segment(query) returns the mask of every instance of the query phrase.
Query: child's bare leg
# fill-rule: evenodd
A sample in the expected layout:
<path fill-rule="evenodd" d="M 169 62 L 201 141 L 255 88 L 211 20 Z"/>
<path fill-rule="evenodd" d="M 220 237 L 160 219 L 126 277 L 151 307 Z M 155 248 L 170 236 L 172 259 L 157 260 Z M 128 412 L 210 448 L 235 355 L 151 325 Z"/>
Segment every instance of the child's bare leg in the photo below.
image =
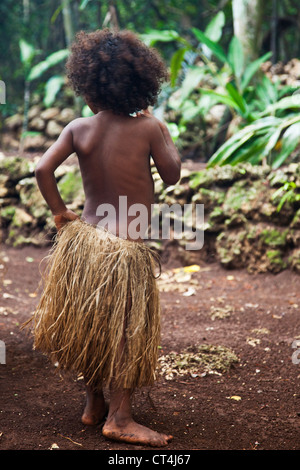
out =
<path fill-rule="evenodd" d="M 173 436 L 158 433 L 144 426 L 140 425 L 133 420 L 131 408 L 131 395 L 132 391 L 129 389 L 121 389 L 116 386 L 116 381 L 112 379 L 110 387 L 110 400 L 108 416 L 102 431 L 104 436 L 108 438 L 133 444 L 140 444 L 159 447 L 162 446 L 166 446 Z M 127 315 L 125 317 L 124 332 L 119 349 L 119 354 L 122 359 L 125 342 L 125 335 Z M 129 296 L 127 304 L 127 313 L 131 306 L 131 299 Z M 117 369 L 115 372 L 115 377 L 119 376 Z"/>
<path fill-rule="evenodd" d="M 98 392 L 94 391 L 90 385 L 86 385 L 86 405 L 81 419 L 83 424 L 90 425 L 95 425 L 99 424 L 104 420 L 105 416 L 107 410 L 103 393 L 102 391 Z"/>
<path fill-rule="evenodd" d="M 127 389 L 116 389 L 113 384 L 111 387 L 110 403 L 108 416 L 102 431 L 104 436 L 114 440 L 126 442 L 132 444 L 139 444 L 157 447 L 166 446 L 173 436 L 159 433 L 137 423 L 133 419 L 131 411 L 131 390 Z"/>

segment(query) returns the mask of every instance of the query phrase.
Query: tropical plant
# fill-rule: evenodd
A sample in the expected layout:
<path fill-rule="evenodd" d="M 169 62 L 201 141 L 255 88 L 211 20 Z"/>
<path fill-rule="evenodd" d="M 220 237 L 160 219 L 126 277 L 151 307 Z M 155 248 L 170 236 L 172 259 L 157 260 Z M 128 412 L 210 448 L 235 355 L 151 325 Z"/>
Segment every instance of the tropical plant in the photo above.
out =
<path fill-rule="evenodd" d="M 277 211 L 280 212 L 286 202 L 292 204 L 296 203 L 300 201 L 300 195 L 297 191 L 298 189 L 296 183 L 293 181 L 285 181 L 284 184 L 273 193 L 272 198 L 273 201 L 279 200 L 277 207 Z"/>
<path fill-rule="evenodd" d="M 277 168 L 283 164 L 300 143 L 300 99 L 297 99 L 296 107 L 298 108 L 298 113 L 290 114 L 285 117 L 268 116 L 258 119 L 237 132 L 222 145 L 212 156 L 208 162 L 208 167 L 217 165 L 221 166 L 227 164 L 233 165 L 247 161 L 253 164 L 257 164 L 265 162 L 274 168 Z M 277 103 L 273 106 L 279 108 L 279 103 Z"/>
<path fill-rule="evenodd" d="M 69 49 L 62 49 L 53 53 L 52 53 L 42 61 L 30 68 L 27 78 L 27 81 L 30 82 L 40 78 L 43 74 L 51 68 L 63 61 L 68 57 L 69 53 Z M 55 75 L 50 77 L 45 84 L 44 93 L 44 98 L 43 100 L 46 107 L 51 106 L 53 103 L 57 94 L 61 88 L 65 81 L 64 77 L 61 75 Z"/>
<path fill-rule="evenodd" d="M 228 164 L 235 164 L 245 161 L 255 164 L 266 162 L 276 168 L 283 164 L 296 148 L 300 141 L 300 95 L 294 94 L 297 88 L 289 86 L 281 88 L 260 72 L 261 65 L 272 56 L 270 52 L 249 63 L 245 59 L 243 49 L 239 39 L 234 35 L 230 42 L 227 53 L 218 42 L 221 36 L 224 23 L 224 16 L 220 11 L 203 32 L 196 28 L 191 29 L 198 42 L 197 47 L 193 46 L 173 31 L 156 32 L 152 31 L 148 38 L 152 44 L 157 41 L 176 41 L 182 45 L 175 53 L 171 61 L 171 74 L 173 88 L 177 79 L 183 76 L 182 81 L 168 100 L 168 105 L 173 109 L 182 113 L 178 128 L 184 129 L 183 125 L 198 116 L 205 116 L 215 103 L 223 103 L 230 112 L 229 122 L 236 113 L 240 116 L 240 129 L 228 140 L 221 145 L 209 160 L 208 166 Z M 194 57 L 201 58 L 202 64 L 187 64 L 186 57 L 191 52 L 195 53 Z M 203 86 L 205 82 L 209 82 L 209 86 Z"/>
<path fill-rule="evenodd" d="M 28 113 L 30 98 L 30 83 L 34 80 L 40 78 L 43 74 L 45 72 L 65 59 L 69 53 L 68 49 L 64 49 L 51 54 L 44 60 L 33 66 L 32 65 L 35 56 L 41 52 L 22 38 L 19 42 L 21 62 L 22 62 L 24 69 L 25 82 L 24 91 L 24 107 L 22 133 L 20 143 L 20 149 L 22 153 L 24 137 L 28 135 Z M 49 106 L 53 103 L 58 91 L 64 82 L 64 77 L 57 75 L 50 78 L 45 85 L 45 89 L 44 102 L 45 106 Z"/>

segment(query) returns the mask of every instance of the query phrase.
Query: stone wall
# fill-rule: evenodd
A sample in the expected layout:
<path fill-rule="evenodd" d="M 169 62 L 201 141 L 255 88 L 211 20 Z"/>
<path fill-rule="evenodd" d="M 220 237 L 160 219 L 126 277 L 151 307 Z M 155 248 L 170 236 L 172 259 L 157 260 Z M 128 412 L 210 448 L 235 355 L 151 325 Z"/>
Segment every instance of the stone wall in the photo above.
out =
<path fill-rule="evenodd" d="M 49 244 L 55 232 L 55 227 L 52 215 L 38 188 L 34 174 L 34 168 L 39 157 L 32 161 L 25 158 L 17 157 L 4 157 L 0 158 L 0 238 L 3 243 L 17 247 L 26 244 L 32 244 L 37 246 L 41 246 Z M 83 207 L 84 197 L 80 173 L 77 165 L 61 165 L 55 173 L 59 190 L 64 200 L 68 205 L 72 209 L 80 214 Z"/>
<path fill-rule="evenodd" d="M 266 167 L 242 164 L 235 167 L 229 166 L 212 168 L 183 176 L 181 184 L 172 190 L 162 191 L 159 197 L 160 201 L 165 199 L 170 203 L 181 201 L 204 204 L 205 212 L 205 223 L 203 257 L 217 259 L 227 269 L 247 268 L 249 272 L 271 272 L 276 273 L 288 268 L 300 273 L 300 164 L 292 164 L 284 168 L 276 170 Z"/>
<path fill-rule="evenodd" d="M 58 107 L 44 108 L 42 105 L 38 104 L 33 106 L 29 109 L 28 116 L 28 131 L 23 142 L 23 151 L 39 151 L 47 149 L 55 141 L 62 131 L 64 127 L 76 117 L 75 112 L 72 108 L 65 107 L 61 109 Z M 14 149 L 18 150 L 20 146 L 20 141 L 23 123 L 23 115 L 18 113 L 8 118 L 4 121 L 2 140 L 1 144 L 2 148 L 11 150 Z"/>
<path fill-rule="evenodd" d="M 277 273 L 285 269 L 292 269 L 300 273 L 300 197 L 298 191 L 300 187 L 300 164 L 292 164 L 282 169 L 272 170 L 268 167 L 254 166 L 243 164 L 235 167 L 227 166 L 208 169 L 197 172 L 183 170 L 181 182 L 174 186 L 166 187 L 154 170 L 156 202 L 179 203 L 204 204 L 205 211 L 204 246 L 199 254 L 202 259 L 218 261 L 224 267 L 229 269 L 246 268 L 251 272 L 270 272 Z M 29 243 L 37 245 L 49 244 L 55 230 L 51 214 L 37 187 L 34 175 L 35 163 L 19 157 L 1 157 L 0 162 L 0 230 L 2 242 L 14 246 L 21 246 Z M 68 206 L 80 214 L 84 204 L 84 195 L 78 165 L 62 165 L 56 172 L 58 186 L 63 198 Z M 179 247 L 184 242 L 176 241 Z M 285 190 L 279 191 L 285 183 Z M 284 196 L 286 200 L 280 209 Z"/>

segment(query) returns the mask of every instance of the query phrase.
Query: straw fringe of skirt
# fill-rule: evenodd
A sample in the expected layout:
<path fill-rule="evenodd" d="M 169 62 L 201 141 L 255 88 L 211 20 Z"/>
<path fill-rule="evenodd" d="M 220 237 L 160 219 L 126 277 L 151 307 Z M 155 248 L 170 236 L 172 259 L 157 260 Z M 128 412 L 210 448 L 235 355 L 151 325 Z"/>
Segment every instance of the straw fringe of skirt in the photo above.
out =
<path fill-rule="evenodd" d="M 155 380 L 160 334 L 160 315 L 159 296 L 155 275 L 156 260 L 152 250 L 143 243 L 125 240 L 77 219 L 65 225 L 58 235 L 49 256 L 43 282 L 43 291 L 35 312 L 30 322 L 33 322 L 34 348 L 48 355 L 53 363 L 58 363 L 58 369 L 80 373 L 95 390 L 114 379 L 115 385 L 121 388 L 134 388 L 152 384 Z"/>

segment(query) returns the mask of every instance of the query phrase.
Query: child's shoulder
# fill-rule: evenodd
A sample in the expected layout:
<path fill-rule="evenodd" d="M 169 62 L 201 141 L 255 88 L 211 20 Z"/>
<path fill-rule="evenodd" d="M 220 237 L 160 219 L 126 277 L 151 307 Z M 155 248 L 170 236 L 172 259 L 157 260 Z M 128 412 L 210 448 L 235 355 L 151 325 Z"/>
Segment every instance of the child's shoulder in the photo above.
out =
<path fill-rule="evenodd" d="M 76 118 L 69 122 L 65 129 L 67 129 L 72 132 L 75 131 L 81 130 L 82 129 L 86 129 L 90 128 L 93 124 L 93 118 L 94 116 L 90 117 L 80 117 Z"/>
<path fill-rule="evenodd" d="M 154 116 L 149 114 L 145 115 L 141 115 L 137 118 L 136 119 L 137 123 L 145 127 L 150 133 L 150 131 L 154 132 L 158 130 L 159 129 L 161 124 L 159 120 Z"/>
<path fill-rule="evenodd" d="M 117 120 L 117 125 L 122 126 L 124 125 L 124 130 L 128 129 L 127 125 L 128 127 L 137 129 L 137 133 L 143 132 L 143 134 L 148 133 L 146 134 L 155 136 L 155 135 L 159 130 L 162 124 L 157 118 L 150 114 L 148 115 L 139 115 L 138 117 L 134 117 L 129 118 L 129 116 Z M 111 124 L 114 119 L 112 116 L 104 119 L 100 119 L 95 115 L 88 117 L 80 117 L 76 118 L 70 122 L 67 126 L 68 130 L 72 132 L 78 132 L 82 130 L 86 130 L 91 129 L 94 127 L 98 129 L 102 127 L 102 126 L 106 127 Z"/>

